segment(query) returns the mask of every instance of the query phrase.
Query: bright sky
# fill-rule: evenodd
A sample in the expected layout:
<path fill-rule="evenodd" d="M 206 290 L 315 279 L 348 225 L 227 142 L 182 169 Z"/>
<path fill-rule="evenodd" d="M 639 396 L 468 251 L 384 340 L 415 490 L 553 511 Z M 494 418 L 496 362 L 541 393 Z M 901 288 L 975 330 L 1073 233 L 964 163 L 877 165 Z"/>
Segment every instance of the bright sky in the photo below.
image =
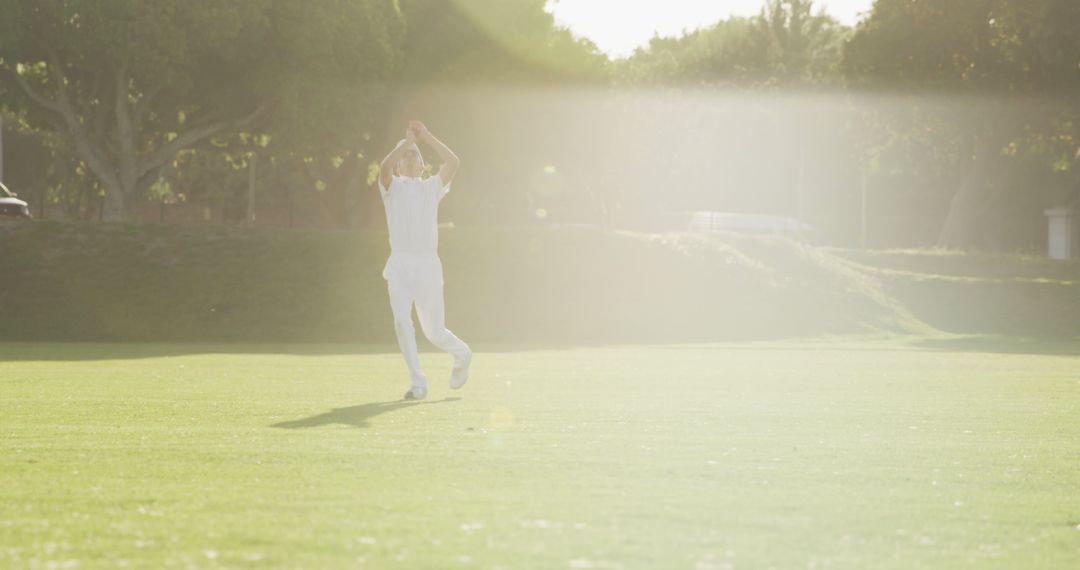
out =
<path fill-rule="evenodd" d="M 636 47 L 643 46 L 656 33 L 662 36 L 679 36 L 685 31 L 705 27 L 732 16 L 750 16 L 758 14 L 764 5 L 764 0 L 549 0 L 549 8 L 559 24 L 568 27 L 576 34 L 591 39 L 603 51 L 614 57 L 629 56 Z M 821 8 L 844 24 L 855 25 L 861 14 L 869 11 L 873 0 L 817 0 L 814 6 Z"/>

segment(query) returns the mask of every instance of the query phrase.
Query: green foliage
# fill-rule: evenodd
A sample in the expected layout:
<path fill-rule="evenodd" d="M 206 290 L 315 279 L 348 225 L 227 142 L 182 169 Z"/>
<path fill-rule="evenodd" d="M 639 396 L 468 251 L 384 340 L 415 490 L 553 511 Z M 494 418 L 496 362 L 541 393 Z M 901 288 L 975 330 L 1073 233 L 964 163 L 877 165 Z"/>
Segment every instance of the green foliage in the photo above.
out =
<path fill-rule="evenodd" d="M 575 38 L 566 30 L 556 28 L 553 18 L 545 9 L 546 0 L 400 0 L 401 11 L 406 24 L 406 34 L 403 47 L 405 65 L 401 79 L 408 85 L 418 82 L 543 82 L 548 84 L 570 82 L 604 83 L 607 79 L 607 59 L 590 41 Z"/>
<path fill-rule="evenodd" d="M 765 55 L 760 48 L 754 24 L 751 20 L 735 18 L 723 21 L 708 29 L 694 32 L 680 38 L 652 38 L 647 49 L 639 50 L 626 62 L 620 65 L 618 78 L 621 82 L 633 85 L 666 85 L 675 83 L 710 84 L 721 82 L 741 83 L 757 78 L 761 70 L 765 68 Z"/>
<path fill-rule="evenodd" d="M 1080 4 L 1070 0 L 955 0 L 948 2 L 913 2 L 909 0 L 877 0 L 868 19 L 862 23 L 845 51 L 844 64 L 849 76 L 856 85 L 899 90 L 924 90 L 1005 93 L 1045 93 L 1049 91 L 1073 91 L 1080 86 Z"/>
<path fill-rule="evenodd" d="M 907 185 L 941 185 L 920 175 L 915 169 L 945 165 L 952 171 L 948 193 L 953 195 L 939 240 L 940 245 L 999 249 L 1011 240 L 996 230 L 1010 223 L 1012 207 L 1039 214 L 1045 208 L 1072 201 L 1049 174 L 1068 171 L 1078 152 L 1076 119 L 1080 114 L 1075 95 L 1080 94 L 1080 4 L 1070 0 L 960 0 L 949 2 L 913 2 L 906 0 L 878 0 L 845 49 L 843 67 L 848 81 L 856 90 L 888 93 L 899 104 L 885 114 L 867 104 L 868 146 L 879 157 L 894 154 L 910 176 Z M 1075 177 L 1063 185 L 1076 187 L 1080 179 Z"/>
<path fill-rule="evenodd" d="M 943 244 L 1003 248 L 1033 243 L 1042 208 L 1074 202 L 1080 182 L 1080 4 L 1072 0 L 879 0 L 857 31 L 847 30 L 805 0 L 769 0 L 755 17 L 730 19 L 679 38 L 657 38 L 626 61 L 611 63 L 592 44 L 556 27 L 542 0 L 329 0 L 312 4 L 279 0 L 0 0 L 0 108 L 36 135 L 34 164 L 71 174 L 71 182 L 49 174 L 48 195 L 86 214 L 85 196 L 105 191 L 105 219 L 125 219 L 129 204 L 161 179 L 202 178 L 206 194 L 231 194 L 243 184 L 226 176 L 214 190 L 214 163 L 242 164 L 257 151 L 262 162 L 260 198 L 276 199 L 297 189 L 320 188 L 342 197 L 340 210 L 378 211 L 379 204 L 363 195 L 373 163 L 398 139 L 405 120 L 421 116 L 469 157 L 489 156 L 490 128 L 478 129 L 478 116 L 503 112 L 513 123 L 520 152 L 480 175 L 463 168 L 462 183 L 479 189 L 474 198 L 447 207 L 456 220 L 513 219 L 524 211 L 523 202 L 497 189 L 507 180 L 525 178 L 556 162 L 568 196 L 603 195 L 605 224 L 642 202 L 637 188 L 661 185 L 718 153 L 760 148 L 752 143 L 720 149 L 712 133 L 700 133 L 691 152 L 675 148 L 689 125 L 715 125 L 702 102 L 739 88 L 786 94 L 822 90 L 885 95 L 842 102 L 859 114 L 813 114 L 811 105 L 760 105 L 752 112 L 761 122 L 721 119 L 736 128 L 753 125 L 803 149 L 825 140 L 854 172 L 864 168 L 877 192 L 917 215 L 920 236 L 944 225 Z M 585 116 L 607 117 L 636 96 L 633 87 L 695 87 L 696 94 L 666 88 L 652 129 L 632 104 L 627 115 L 596 122 Z M 771 193 L 792 178 L 769 178 L 800 160 L 801 151 L 774 146 L 753 184 Z M 619 147 L 606 158 L 591 155 L 589 168 L 569 168 L 564 155 L 588 153 L 550 143 L 554 138 L 592 148 Z M 748 204 L 710 195 L 696 186 L 669 204 Z M 562 121 L 526 99 L 579 109 L 573 121 Z M 627 162 L 656 163 L 653 172 L 631 177 Z M 446 99 L 446 85 L 485 94 Z M 578 87 L 614 86 L 600 98 L 582 96 L 603 90 Z M 209 152 L 204 161 L 177 156 Z M 575 202 L 581 216 L 600 218 Z M 176 171 L 206 167 L 206 173 Z"/>
<path fill-rule="evenodd" d="M 836 75 L 836 66 L 840 59 L 842 43 L 847 38 L 847 31 L 836 21 L 820 10 L 814 14 L 814 0 L 767 0 L 765 8 L 756 21 L 761 36 L 767 36 L 766 50 L 768 61 L 780 83 L 790 86 L 801 84 L 811 85 L 832 83 Z"/>
<path fill-rule="evenodd" d="M 13 32 L 0 40 L 0 66 L 9 77 L 0 96 L 35 129 L 51 132 L 107 191 L 106 220 L 127 219 L 131 201 L 139 199 L 162 177 L 210 177 L 212 172 L 180 174 L 176 168 L 196 169 L 219 160 L 217 156 L 194 161 L 189 153 L 210 153 L 237 164 L 256 150 L 269 166 L 297 171 L 274 174 L 289 184 L 355 192 L 367 176 L 363 169 L 385 151 L 387 138 L 397 141 L 403 108 L 417 82 L 489 80 L 495 82 L 606 82 L 607 60 L 593 45 L 557 28 L 541 0 L 464 0 L 452 2 L 346 0 L 306 3 L 265 0 L 130 1 L 114 2 L 0 0 L 0 9 Z M 246 142 L 253 135 L 264 141 L 257 150 Z M 38 37 L 57 38 L 44 44 L 34 43 Z"/>
<path fill-rule="evenodd" d="M 2 0 L 0 13 L 16 15 L 19 31 L 0 44 L 3 72 L 21 88 L 17 96 L 8 90 L 9 105 L 17 106 L 35 128 L 50 130 L 70 141 L 69 145 L 107 189 L 109 219 L 126 219 L 128 204 L 158 179 L 158 171 L 182 150 L 199 145 L 211 137 L 251 130 L 270 134 L 291 152 L 325 150 L 360 140 L 374 119 L 356 109 L 379 99 L 400 60 L 401 17 L 387 3 L 375 0 L 338 0 L 307 4 L 266 0 L 128 0 L 115 2 Z"/>
<path fill-rule="evenodd" d="M 838 22 L 821 12 L 813 13 L 813 0 L 770 0 L 758 16 L 751 18 L 732 18 L 677 38 L 654 38 L 646 49 L 640 49 L 620 67 L 618 77 L 620 82 L 631 85 L 661 85 L 682 84 L 755 88 L 817 86 L 835 83 L 836 69 L 847 32 Z"/>

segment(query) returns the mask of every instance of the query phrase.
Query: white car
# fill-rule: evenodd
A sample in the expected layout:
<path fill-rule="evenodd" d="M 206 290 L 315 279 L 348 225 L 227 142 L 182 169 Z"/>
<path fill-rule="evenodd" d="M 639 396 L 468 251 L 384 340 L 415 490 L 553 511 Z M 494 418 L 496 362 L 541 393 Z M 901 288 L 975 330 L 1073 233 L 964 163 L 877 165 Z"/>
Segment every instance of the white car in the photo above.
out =
<path fill-rule="evenodd" d="M 0 220 L 21 219 L 31 219 L 32 217 L 29 210 L 28 203 L 17 198 L 17 195 L 8 190 L 1 182 L 0 185 Z"/>
<path fill-rule="evenodd" d="M 693 232 L 711 232 L 715 231 L 754 235 L 780 236 L 799 241 L 803 241 L 813 244 L 821 243 L 821 234 L 818 229 L 811 225 L 788 216 L 705 211 L 682 213 L 687 218 L 683 229 Z"/>

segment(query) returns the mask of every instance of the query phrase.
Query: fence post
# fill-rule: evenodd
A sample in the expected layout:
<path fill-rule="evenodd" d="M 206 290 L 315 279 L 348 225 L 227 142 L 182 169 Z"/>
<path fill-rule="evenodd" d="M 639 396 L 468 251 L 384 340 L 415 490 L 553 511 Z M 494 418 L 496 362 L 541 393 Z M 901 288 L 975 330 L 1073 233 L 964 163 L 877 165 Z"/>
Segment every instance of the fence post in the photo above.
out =
<path fill-rule="evenodd" d="M 248 225 L 254 225 L 256 217 L 255 208 L 256 168 L 257 170 L 257 154 L 252 153 L 249 164 L 249 181 L 247 199 L 247 213 L 246 220 Z"/>

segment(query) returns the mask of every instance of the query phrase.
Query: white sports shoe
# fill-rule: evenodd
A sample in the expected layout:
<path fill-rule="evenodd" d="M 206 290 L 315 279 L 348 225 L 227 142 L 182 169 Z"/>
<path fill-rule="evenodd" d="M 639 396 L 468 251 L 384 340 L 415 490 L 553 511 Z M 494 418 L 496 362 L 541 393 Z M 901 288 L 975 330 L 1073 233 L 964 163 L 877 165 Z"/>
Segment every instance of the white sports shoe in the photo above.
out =
<path fill-rule="evenodd" d="M 409 391 L 406 392 L 403 398 L 406 400 L 422 400 L 426 398 L 427 392 L 427 388 L 424 386 L 412 386 Z"/>
<path fill-rule="evenodd" d="M 461 359 L 455 359 L 455 363 L 452 372 L 449 385 L 451 389 L 460 389 L 465 385 L 468 379 L 470 365 L 471 365 L 472 354 L 471 352 Z"/>

